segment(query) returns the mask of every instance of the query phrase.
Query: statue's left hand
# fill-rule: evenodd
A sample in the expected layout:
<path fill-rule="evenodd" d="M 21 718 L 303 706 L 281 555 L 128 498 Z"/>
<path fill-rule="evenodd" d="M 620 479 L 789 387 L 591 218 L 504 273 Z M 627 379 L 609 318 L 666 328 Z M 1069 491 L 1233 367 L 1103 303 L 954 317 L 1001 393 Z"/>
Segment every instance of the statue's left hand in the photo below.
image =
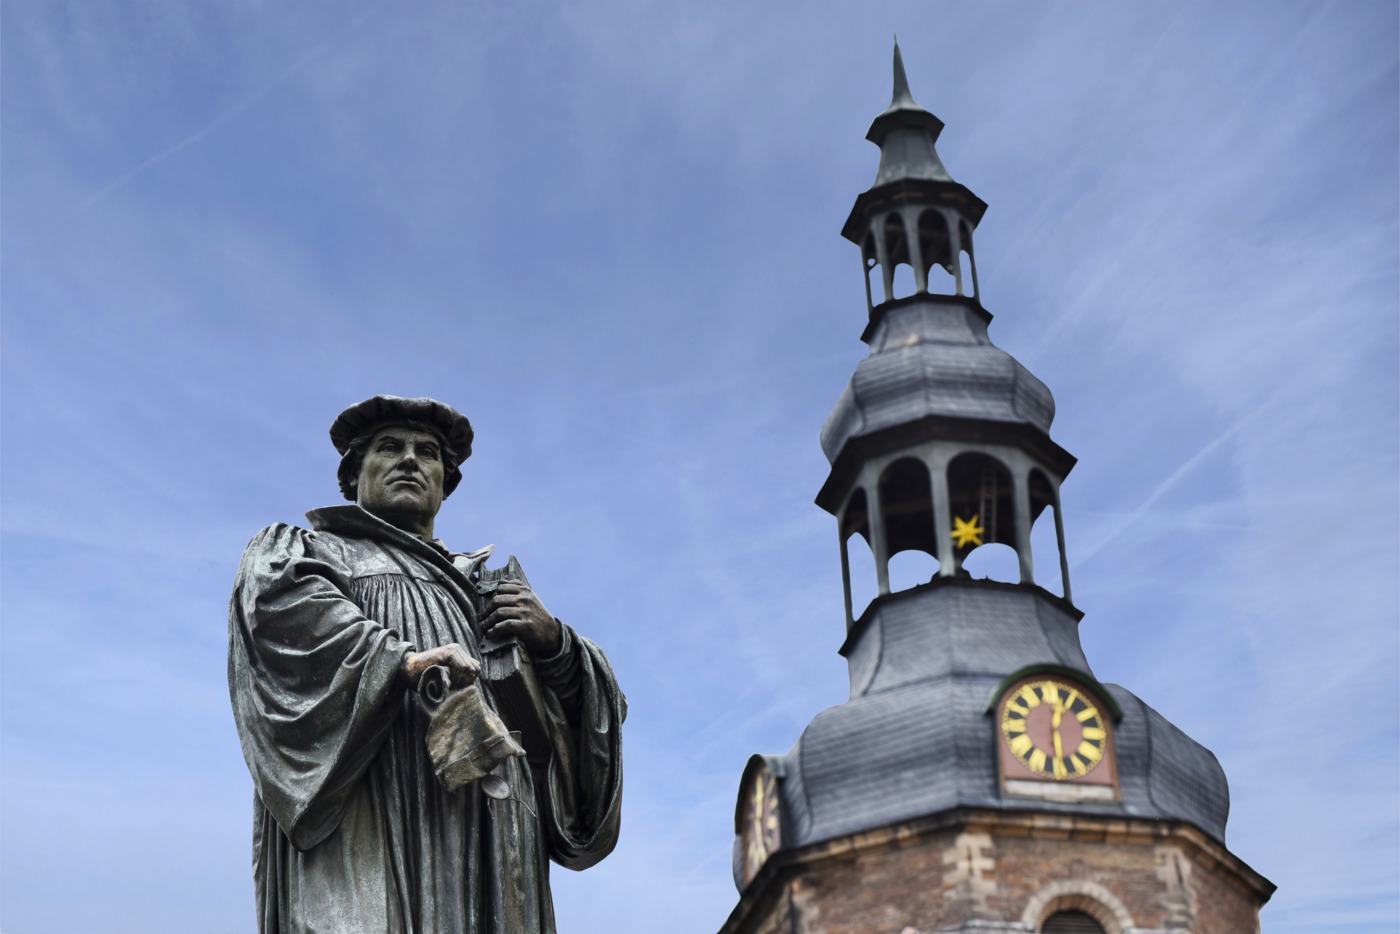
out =
<path fill-rule="evenodd" d="M 562 637 L 560 623 L 544 607 L 538 597 L 530 588 L 516 581 L 506 580 L 499 584 L 489 603 L 487 615 L 482 624 L 483 631 L 498 636 L 515 636 L 534 655 L 547 656 L 558 652 Z"/>

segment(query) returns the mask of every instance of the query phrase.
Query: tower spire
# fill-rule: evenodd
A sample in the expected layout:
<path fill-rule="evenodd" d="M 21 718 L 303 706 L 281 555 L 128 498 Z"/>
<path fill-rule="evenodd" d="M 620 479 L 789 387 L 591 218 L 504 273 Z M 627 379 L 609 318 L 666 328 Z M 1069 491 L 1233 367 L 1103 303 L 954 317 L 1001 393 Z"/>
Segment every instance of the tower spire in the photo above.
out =
<path fill-rule="evenodd" d="M 868 309 L 872 322 L 890 300 L 917 294 L 944 294 L 972 300 L 976 294 L 972 264 L 972 235 L 987 205 L 949 175 L 934 145 L 944 125 L 939 118 L 914 102 L 900 46 L 895 36 L 892 60 L 892 94 L 890 103 L 873 121 L 865 137 L 880 148 L 880 160 L 873 186 L 858 197 L 841 234 L 861 247 L 866 274 Z M 895 271 L 904 265 L 913 282 L 896 279 Z M 966 252 L 966 264 L 961 263 L 960 254 Z"/>
<path fill-rule="evenodd" d="M 893 62 L 893 92 L 890 108 L 905 107 L 918 107 L 911 94 L 899 44 L 896 33 L 894 39 Z"/>
<path fill-rule="evenodd" d="M 938 157 L 930 151 L 943 127 L 942 121 L 917 103 L 911 93 L 900 47 L 896 35 L 893 50 L 893 90 L 890 104 L 872 123 L 866 138 L 883 148 L 886 137 L 898 130 L 908 130 L 920 137 L 926 136 L 929 152 L 920 154 L 924 162 L 931 156 L 935 161 Z"/>

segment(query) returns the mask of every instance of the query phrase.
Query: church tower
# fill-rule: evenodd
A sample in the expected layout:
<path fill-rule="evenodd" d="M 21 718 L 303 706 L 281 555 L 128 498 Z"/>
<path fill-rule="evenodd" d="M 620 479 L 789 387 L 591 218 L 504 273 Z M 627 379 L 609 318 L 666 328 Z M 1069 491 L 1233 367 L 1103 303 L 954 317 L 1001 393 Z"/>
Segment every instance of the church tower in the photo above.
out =
<path fill-rule="evenodd" d="M 850 700 L 819 713 L 787 755 L 754 755 L 743 772 L 735 815 L 734 875 L 742 896 L 720 934 L 901 934 L 1026 932 L 1241 934 L 1258 930 L 1258 912 L 1275 888 L 1225 847 L 1228 784 L 1215 757 L 1125 688 L 1098 682 L 1081 648 L 1065 549 L 1059 490 L 1076 460 L 1049 437 L 1055 404 L 1046 386 L 987 337 L 992 315 L 982 306 L 973 237 L 987 205 L 950 175 L 934 148 L 943 123 L 913 100 L 896 44 L 893 98 L 866 135 L 881 151 L 874 185 L 858 196 L 841 233 L 861 250 L 868 320 L 861 338 L 870 348 L 822 427 L 821 442 L 832 468 L 815 501 L 836 518 L 844 586 Z M 982 559 L 998 552 L 1008 561 L 1003 574 Z"/>

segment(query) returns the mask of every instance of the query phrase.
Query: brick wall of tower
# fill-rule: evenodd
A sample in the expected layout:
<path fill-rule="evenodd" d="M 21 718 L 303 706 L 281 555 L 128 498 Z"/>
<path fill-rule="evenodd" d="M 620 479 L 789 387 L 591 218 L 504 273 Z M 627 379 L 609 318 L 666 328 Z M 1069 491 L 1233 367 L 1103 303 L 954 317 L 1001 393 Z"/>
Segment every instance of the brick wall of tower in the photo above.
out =
<path fill-rule="evenodd" d="M 1256 874 L 1191 828 L 1166 829 L 1142 822 L 1020 815 L 1012 822 L 969 822 L 932 831 L 911 826 L 891 828 L 811 848 L 746 893 L 721 934 L 896 934 L 956 930 L 968 922 L 981 922 L 981 931 L 999 930 L 995 922 L 1019 924 L 1032 904 L 1040 910 L 1032 925 L 1052 909 L 1109 910 L 1122 927 L 1187 931 L 1197 934 L 1249 934 L 1258 930 L 1258 912 L 1267 895 Z"/>
<path fill-rule="evenodd" d="M 1214 866 L 1202 863 L 1199 859 L 1193 859 L 1192 889 L 1197 893 L 1200 907 L 1192 934 L 1256 934 L 1260 930 L 1259 909 L 1231 876 L 1217 871 Z"/>

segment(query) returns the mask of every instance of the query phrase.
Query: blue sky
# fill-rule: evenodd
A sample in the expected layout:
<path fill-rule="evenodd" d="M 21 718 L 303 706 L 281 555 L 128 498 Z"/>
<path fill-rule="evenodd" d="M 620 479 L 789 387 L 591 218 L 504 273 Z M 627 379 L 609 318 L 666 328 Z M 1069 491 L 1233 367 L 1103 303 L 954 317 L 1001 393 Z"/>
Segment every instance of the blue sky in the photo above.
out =
<path fill-rule="evenodd" d="M 227 593 L 241 548 L 258 527 L 337 500 L 328 424 L 341 407 L 377 392 L 433 395 L 463 408 L 477 428 L 476 451 L 437 528 L 451 544 L 517 553 L 549 608 L 606 647 L 630 698 L 624 838 L 613 858 L 584 875 L 554 874 L 561 929 L 571 932 L 715 931 L 736 900 L 729 867 L 733 797 L 747 755 L 786 750 L 817 711 L 846 699 L 835 522 L 811 503 L 827 472 L 816 431 L 864 351 L 859 251 L 837 235 L 854 197 L 873 181 L 878 152 L 862 136 L 889 98 L 889 36 L 899 31 L 915 97 L 947 123 L 939 149 L 952 174 L 991 204 L 977 234 L 979 276 L 995 339 L 1050 385 L 1059 404 L 1054 438 L 1081 459 L 1063 491 L 1071 571 L 1086 650 L 1099 678 L 1125 684 L 1218 754 L 1232 782 L 1231 849 L 1281 887 L 1261 917 L 1269 933 L 1394 931 L 1400 870 L 1397 433 L 1397 13 L 1394 3 L 899 4 L 69 3 L 14 0 L 3 5 L 2 409 L 3 658 L 0 662 L 0 924 L 5 932 L 252 932 L 249 782 L 230 719 L 224 670 Z"/>

